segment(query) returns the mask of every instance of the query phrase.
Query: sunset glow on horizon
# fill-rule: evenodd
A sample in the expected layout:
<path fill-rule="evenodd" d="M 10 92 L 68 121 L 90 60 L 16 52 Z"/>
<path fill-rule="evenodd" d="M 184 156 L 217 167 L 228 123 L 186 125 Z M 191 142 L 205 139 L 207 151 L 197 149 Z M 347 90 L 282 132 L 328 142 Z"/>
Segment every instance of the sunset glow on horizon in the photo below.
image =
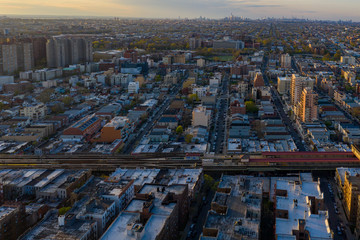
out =
<path fill-rule="evenodd" d="M 197 17 L 201 16 L 211 18 L 219 18 L 231 15 L 253 18 L 275 17 L 320 19 L 339 20 L 339 19 L 360 21 L 360 17 L 357 10 L 360 9 L 360 2 L 355 0 L 346 0 L 342 1 L 328 0 L 320 0 L 315 2 L 310 0 L 305 0 L 300 3 L 294 0 L 200 0 L 195 1 L 191 0 L 184 0 L 180 1 L 172 0 L 104 0 L 100 1 L 90 0 L 78 0 L 74 1 L 66 0 L 50 1 L 32 0 L 28 1 L 20 0 L 0 0 L 0 14 L 5 15 L 17 14 L 20 15 L 46 15 L 69 16 L 103 16 L 160 18 Z"/>

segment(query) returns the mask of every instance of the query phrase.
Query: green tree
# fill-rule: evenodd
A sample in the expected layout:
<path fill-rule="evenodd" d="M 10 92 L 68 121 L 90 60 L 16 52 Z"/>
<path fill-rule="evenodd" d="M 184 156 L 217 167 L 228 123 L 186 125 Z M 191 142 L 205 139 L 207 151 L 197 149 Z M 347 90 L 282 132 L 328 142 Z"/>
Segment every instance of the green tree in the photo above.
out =
<path fill-rule="evenodd" d="M 339 60 L 340 60 L 341 55 L 341 51 L 339 50 L 338 49 L 334 55 L 334 59 L 338 61 Z"/>
<path fill-rule="evenodd" d="M 51 107 L 51 111 L 54 113 L 62 113 L 64 110 L 63 105 L 61 103 L 57 103 L 55 104 Z"/>
<path fill-rule="evenodd" d="M 187 101 L 189 104 L 193 104 L 194 102 L 195 101 L 199 101 L 199 99 L 197 95 L 198 94 L 189 94 L 188 97 Z"/>
<path fill-rule="evenodd" d="M 68 96 L 67 96 L 63 98 L 62 101 L 64 104 L 64 105 L 68 107 L 69 106 L 73 104 L 74 100 L 72 97 Z"/>
<path fill-rule="evenodd" d="M 327 125 L 325 126 L 329 128 L 330 126 L 331 128 L 332 122 L 330 121 L 325 121 L 324 124 Z"/>
<path fill-rule="evenodd" d="M 162 77 L 160 75 L 156 75 L 154 80 L 157 82 L 161 82 L 162 81 Z"/>
<path fill-rule="evenodd" d="M 324 61 L 330 61 L 331 60 L 331 56 L 328 52 L 322 59 Z"/>
<path fill-rule="evenodd" d="M 61 216 L 65 214 L 67 213 L 65 212 L 67 212 L 72 208 L 70 207 L 63 207 L 58 210 L 58 215 Z"/>
<path fill-rule="evenodd" d="M 183 132 L 183 128 L 180 124 L 176 129 L 176 133 L 179 135 L 181 135 Z"/>
<path fill-rule="evenodd" d="M 205 190 L 209 190 L 211 189 L 212 191 L 216 191 L 219 183 L 220 182 L 216 182 L 213 177 L 209 176 L 211 175 L 204 174 L 204 186 Z"/>
<path fill-rule="evenodd" d="M 246 112 L 251 113 L 257 113 L 259 109 L 258 108 L 255 103 L 256 102 L 250 101 L 246 101 L 245 104 L 246 108 Z"/>
<path fill-rule="evenodd" d="M 189 144 L 190 143 L 191 143 L 193 136 L 194 135 L 188 134 L 185 136 L 185 142 Z"/>

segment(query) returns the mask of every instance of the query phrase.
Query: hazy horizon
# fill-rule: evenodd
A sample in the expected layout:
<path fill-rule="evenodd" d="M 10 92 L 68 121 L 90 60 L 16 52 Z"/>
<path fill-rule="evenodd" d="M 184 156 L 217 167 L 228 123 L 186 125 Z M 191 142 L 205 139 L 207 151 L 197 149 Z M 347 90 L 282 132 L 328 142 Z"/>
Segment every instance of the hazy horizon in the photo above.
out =
<path fill-rule="evenodd" d="M 360 21 L 360 17 L 357 10 L 360 9 L 360 2 L 355 0 L 346 0 L 342 1 L 328 0 L 319 0 L 315 2 L 310 0 L 305 0 L 299 3 L 294 0 L 199 0 L 196 1 L 190 0 L 175 1 L 177 0 L 134 0 L 130 1 L 126 0 L 105 0 L 101 1 L 89 0 L 79 0 L 75 1 L 65 0 L 59 0 L 55 2 L 45 2 L 38 0 L 32 0 L 28 1 L 20 0 L 0 0 L 0 15 L 7 15 L 59 17 L 102 17 L 141 18 L 193 18 L 204 17 L 217 19 L 231 15 L 255 19 L 262 18 L 293 18 L 323 20 L 347 20 Z"/>

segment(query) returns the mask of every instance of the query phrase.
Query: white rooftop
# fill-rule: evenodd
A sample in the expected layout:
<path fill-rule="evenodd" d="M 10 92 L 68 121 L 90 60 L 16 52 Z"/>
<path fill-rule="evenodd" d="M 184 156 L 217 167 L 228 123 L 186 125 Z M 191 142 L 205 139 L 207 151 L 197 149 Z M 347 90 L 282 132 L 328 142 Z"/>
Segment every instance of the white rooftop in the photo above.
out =
<path fill-rule="evenodd" d="M 328 215 L 327 211 L 319 211 L 319 214 L 312 214 L 310 210 L 310 201 L 308 197 L 314 197 L 318 199 L 323 199 L 323 195 L 320 190 L 319 182 L 313 182 L 309 175 L 300 175 L 301 182 L 289 180 L 276 180 L 276 189 L 285 190 L 287 191 L 287 196 L 276 196 L 276 209 L 287 210 L 288 212 L 288 218 L 276 218 L 276 235 L 282 237 L 279 239 L 292 239 L 292 230 L 299 230 L 299 220 L 305 220 L 305 228 L 309 233 L 311 238 L 328 239 L 332 239 L 331 233 L 328 222 Z"/>

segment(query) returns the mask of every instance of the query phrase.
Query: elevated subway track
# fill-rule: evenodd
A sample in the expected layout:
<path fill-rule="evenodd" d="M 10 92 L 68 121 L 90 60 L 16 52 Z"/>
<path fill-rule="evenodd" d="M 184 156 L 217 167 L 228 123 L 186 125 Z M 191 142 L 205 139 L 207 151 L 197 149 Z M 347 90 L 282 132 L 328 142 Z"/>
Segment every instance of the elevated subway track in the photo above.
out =
<path fill-rule="evenodd" d="M 360 162 L 355 153 L 349 152 L 332 152 L 328 153 L 324 152 L 294 152 L 272 153 L 265 152 L 260 154 L 230 155 L 223 155 L 207 156 L 190 154 L 168 153 L 164 154 L 160 153 L 131 155 L 112 155 L 90 154 L 67 154 L 45 155 L 38 156 L 34 155 L 0 155 L 0 169 L 11 168 L 49 168 L 53 169 L 58 168 L 77 169 L 81 169 L 85 168 L 100 171 L 111 171 L 117 168 L 158 168 L 162 169 L 169 168 L 197 168 L 202 167 L 205 172 L 268 172 L 287 171 L 291 172 L 298 171 L 332 171 L 339 167 L 360 167 Z"/>

